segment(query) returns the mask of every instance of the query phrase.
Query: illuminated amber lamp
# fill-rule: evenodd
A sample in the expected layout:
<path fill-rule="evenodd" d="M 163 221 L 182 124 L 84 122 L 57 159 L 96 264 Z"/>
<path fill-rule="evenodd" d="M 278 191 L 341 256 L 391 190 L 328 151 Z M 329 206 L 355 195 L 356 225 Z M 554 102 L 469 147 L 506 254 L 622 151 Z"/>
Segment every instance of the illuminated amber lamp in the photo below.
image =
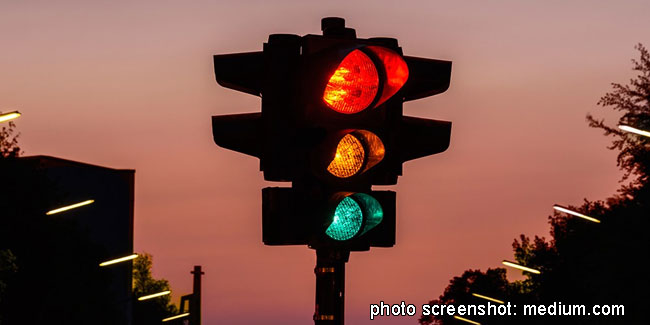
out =
<path fill-rule="evenodd" d="M 337 145 L 335 154 L 327 169 L 331 174 L 339 178 L 347 178 L 363 172 L 374 166 L 383 159 L 385 152 L 384 146 L 381 140 L 374 133 L 363 130 L 357 130 L 343 136 Z"/>

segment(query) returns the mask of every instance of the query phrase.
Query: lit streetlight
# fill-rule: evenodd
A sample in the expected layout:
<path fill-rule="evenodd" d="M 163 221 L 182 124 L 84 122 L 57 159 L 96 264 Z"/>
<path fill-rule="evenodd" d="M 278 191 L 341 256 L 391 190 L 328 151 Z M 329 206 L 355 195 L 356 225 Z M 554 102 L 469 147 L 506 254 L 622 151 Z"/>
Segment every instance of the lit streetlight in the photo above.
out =
<path fill-rule="evenodd" d="M 91 199 L 84 201 L 70 205 L 51 210 L 46 213 L 46 215 L 51 215 L 69 210 L 77 208 L 83 206 L 91 204 L 95 201 Z"/>
<path fill-rule="evenodd" d="M 482 325 L 478 322 L 474 321 L 458 316 L 454 316 L 455 319 L 460 320 L 471 324 L 478 325 Z"/>
<path fill-rule="evenodd" d="M 165 322 L 189 316 L 191 314 L 187 313 L 183 313 L 185 314 L 181 314 L 174 316 L 163 319 L 162 322 Z"/>
<path fill-rule="evenodd" d="M 2 113 L 0 111 L 0 122 L 3 122 L 18 118 L 19 117 L 21 116 L 21 113 L 17 111 L 12 111 L 14 112 Z"/>
<path fill-rule="evenodd" d="M 575 216 L 591 221 L 596 223 L 600 223 L 600 220 L 585 215 L 568 209 L 564 207 L 560 206 L 556 204 L 553 208 L 556 210 Z"/>
<path fill-rule="evenodd" d="M 159 297 L 167 295 L 171 293 L 171 291 L 164 291 L 160 292 L 152 294 L 139 297 L 138 300 L 141 301 Z"/>
<path fill-rule="evenodd" d="M 137 254 L 133 254 L 128 256 L 127 256 L 111 260 L 100 263 L 99 266 L 102 267 L 118 263 L 132 260 L 138 257 L 138 255 Z"/>
<path fill-rule="evenodd" d="M 540 274 L 541 272 L 538 270 L 524 266 L 505 260 L 503 260 L 502 263 L 504 265 L 515 268 L 520 269 L 520 270 L 536 274 Z"/>
<path fill-rule="evenodd" d="M 619 129 L 629 132 L 633 133 L 647 137 L 650 137 L 650 132 L 643 130 L 638 129 L 627 125 L 618 125 Z"/>
<path fill-rule="evenodd" d="M 489 297 L 475 293 L 472 293 L 473 296 L 490 301 L 495 302 L 500 304 L 504 304 L 506 302 L 493 298 Z"/>

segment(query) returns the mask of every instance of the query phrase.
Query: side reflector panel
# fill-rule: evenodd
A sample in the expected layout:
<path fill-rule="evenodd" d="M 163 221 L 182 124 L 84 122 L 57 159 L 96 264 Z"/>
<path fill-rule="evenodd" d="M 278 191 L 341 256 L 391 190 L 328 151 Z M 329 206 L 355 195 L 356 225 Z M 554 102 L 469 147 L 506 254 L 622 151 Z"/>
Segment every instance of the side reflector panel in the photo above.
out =
<path fill-rule="evenodd" d="M 354 50 L 347 55 L 339 65 L 329 80 L 324 92 L 323 99 L 328 107 L 338 112 L 346 114 L 353 114 L 364 110 L 371 104 L 377 95 L 379 84 L 379 78 L 377 70 L 372 60 L 360 50 Z"/>
<path fill-rule="evenodd" d="M 385 153 L 385 148 L 383 143 L 379 137 L 373 133 L 365 130 L 358 130 L 352 133 L 363 143 L 366 154 L 366 160 L 362 170 L 364 172 L 371 168 L 383 160 Z"/>
<path fill-rule="evenodd" d="M 382 62 L 385 70 L 386 78 L 381 96 L 379 100 L 375 106 L 381 105 L 383 103 L 395 94 L 405 84 L 408 79 L 409 73 L 408 67 L 402 56 L 395 52 L 386 48 L 377 46 L 368 46 L 367 49 L 373 52 Z"/>
<path fill-rule="evenodd" d="M 360 235 L 364 234 L 378 225 L 382 222 L 384 213 L 381 205 L 375 198 L 370 195 L 365 194 L 361 193 L 356 193 L 351 196 L 359 203 L 363 210 L 364 218 L 364 223 Z"/>

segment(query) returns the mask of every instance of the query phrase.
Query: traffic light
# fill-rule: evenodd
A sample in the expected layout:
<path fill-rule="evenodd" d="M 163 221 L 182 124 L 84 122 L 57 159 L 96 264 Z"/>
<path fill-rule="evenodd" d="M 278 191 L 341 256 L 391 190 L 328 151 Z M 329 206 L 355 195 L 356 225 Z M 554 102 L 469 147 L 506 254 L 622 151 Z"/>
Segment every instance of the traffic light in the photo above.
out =
<path fill-rule="evenodd" d="M 322 23 L 323 35 L 306 35 L 272 34 L 263 47 L 264 51 L 213 56 L 217 82 L 222 86 L 262 97 L 262 112 L 244 114 L 213 116 L 213 137 L 218 146 L 258 157 L 265 180 L 291 182 L 293 187 L 267 187 L 262 190 L 263 208 L 263 242 L 268 245 L 308 245 L 315 248 L 338 248 L 348 250 L 367 250 L 371 247 L 392 247 L 395 242 L 395 191 L 372 191 L 372 185 L 394 185 L 401 174 L 403 162 L 444 151 L 449 146 L 451 122 L 402 116 L 402 104 L 406 101 L 422 98 L 444 92 L 449 85 L 452 62 L 404 56 L 395 38 L 357 38 L 355 30 L 346 27 L 342 18 L 323 18 Z"/>

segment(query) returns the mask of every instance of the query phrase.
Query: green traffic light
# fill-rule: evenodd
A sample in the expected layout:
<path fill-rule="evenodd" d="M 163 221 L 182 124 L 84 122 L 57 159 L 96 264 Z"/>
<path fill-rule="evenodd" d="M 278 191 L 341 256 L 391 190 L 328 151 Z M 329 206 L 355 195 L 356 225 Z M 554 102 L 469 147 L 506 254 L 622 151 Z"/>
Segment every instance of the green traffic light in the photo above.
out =
<path fill-rule="evenodd" d="M 369 195 L 361 193 L 356 193 L 346 197 L 340 201 L 335 210 L 332 222 L 325 232 L 332 239 L 341 241 L 348 240 L 358 235 L 361 235 L 373 228 L 381 222 L 383 218 L 383 211 L 378 201 Z"/>
<path fill-rule="evenodd" d="M 349 240 L 357 234 L 361 228 L 363 217 L 363 213 L 358 203 L 349 196 L 343 199 L 338 205 L 335 210 L 333 221 L 327 229 L 326 234 L 333 239 L 338 240 Z"/>

